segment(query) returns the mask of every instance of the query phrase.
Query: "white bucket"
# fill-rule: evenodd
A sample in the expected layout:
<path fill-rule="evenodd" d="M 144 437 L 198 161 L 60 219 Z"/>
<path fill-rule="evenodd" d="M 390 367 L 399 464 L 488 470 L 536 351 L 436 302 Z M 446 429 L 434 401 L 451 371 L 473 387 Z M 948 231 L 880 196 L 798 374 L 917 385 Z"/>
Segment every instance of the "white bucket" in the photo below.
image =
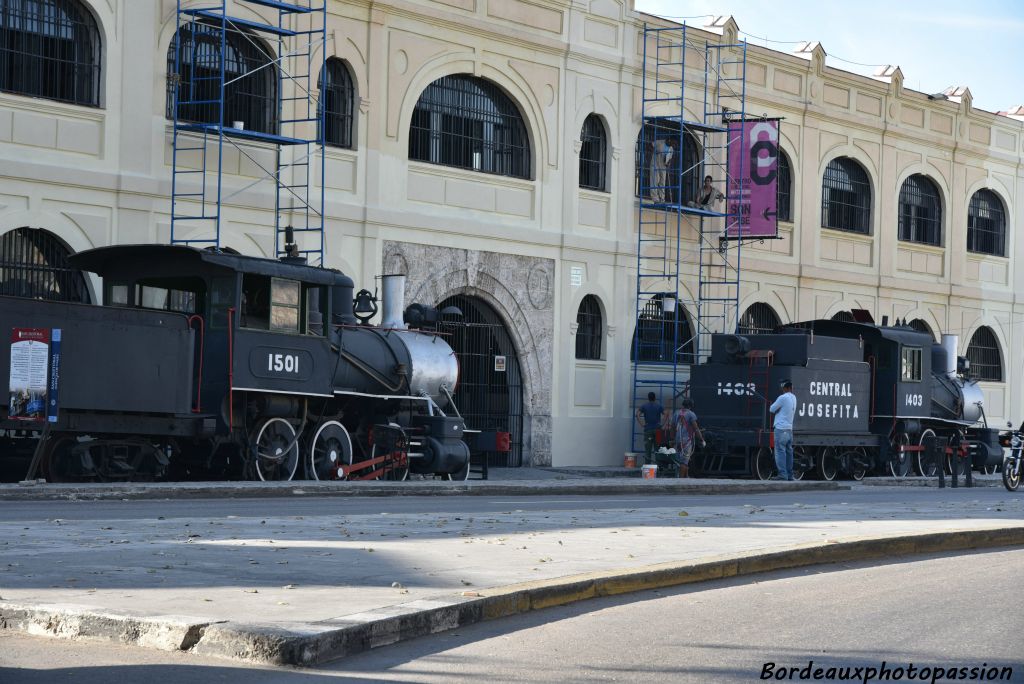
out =
<path fill-rule="evenodd" d="M 658 465 L 643 465 L 641 475 L 642 479 L 655 479 L 657 476 Z"/>

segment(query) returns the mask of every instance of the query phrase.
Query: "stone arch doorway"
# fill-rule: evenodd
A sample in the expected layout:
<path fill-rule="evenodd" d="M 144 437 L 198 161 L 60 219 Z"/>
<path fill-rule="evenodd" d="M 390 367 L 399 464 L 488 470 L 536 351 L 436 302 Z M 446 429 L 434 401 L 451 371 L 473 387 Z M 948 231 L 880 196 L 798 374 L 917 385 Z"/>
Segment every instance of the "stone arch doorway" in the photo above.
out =
<path fill-rule="evenodd" d="M 73 253 L 58 237 L 46 230 L 24 227 L 7 232 L 0 237 L 0 295 L 24 297 L 69 302 L 90 303 L 91 299 L 85 276 L 81 271 L 70 266 L 67 259 Z"/>
<path fill-rule="evenodd" d="M 492 466 L 518 467 L 522 465 L 523 445 L 523 378 L 518 356 L 510 333 L 495 309 L 481 298 L 458 293 L 443 300 L 439 308 L 454 306 L 459 308 L 464 316 L 459 320 L 448 320 L 438 327 L 454 350 L 459 363 L 459 382 L 453 397 L 469 429 L 496 430 L 508 431 L 511 435 L 511 451 L 506 454 L 490 455 Z"/>

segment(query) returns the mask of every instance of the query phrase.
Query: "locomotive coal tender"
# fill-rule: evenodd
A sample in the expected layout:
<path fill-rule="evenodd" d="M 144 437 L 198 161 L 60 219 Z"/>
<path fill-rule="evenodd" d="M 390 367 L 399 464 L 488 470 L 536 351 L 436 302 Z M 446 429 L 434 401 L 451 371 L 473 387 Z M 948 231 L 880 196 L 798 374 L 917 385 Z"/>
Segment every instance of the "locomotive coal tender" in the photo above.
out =
<path fill-rule="evenodd" d="M 798 477 L 809 471 L 828 481 L 843 473 L 858 480 L 871 471 L 901 476 L 912 473 L 932 475 L 939 463 L 922 448 L 930 437 L 941 439 L 954 454 L 967 452 L 976 467 L 993 467 L 1002 460 L 997 431 L 985 425 L 982 392 L 976 383 L 965 378 L 968 360 L 957 356 L 957 336 L 943 335 L 939 344 L 929 335 L 905 326 L 875 325 L 865 312 L 857 312 L 860 322 L 817 320 L 784 326 L 769 334 L 740 335 L 714 334 L 709 361 L 691 367 L 690 391 L 708 439 L 708 448 L 697 457 L 690 471 L 726 475 L 751 475 L 766 480 L 774 469 L 771 417 L 767 409 L 777 395 L 782 380 L 791 379 L 798 406 L 794 422 L 794 471 Z"/>
<path fill-rule="evenodd" d="M 491 450 L 500 450 L 504 434 L 468 431 L 452 400 L 459 374 L 457 358 L 443 337 L 428 328 L 439 312 L 418 304 L 403 312 L 404 276 L 384 276 L 381 326 L 366 324 L 377 308 L 377 298 L 366 290 L 353 297 L 353 280 L 336 270 L 307 266 L 302 258 L 264 259 L 215 250 L 169 245 L 107 246 L 73 255 L 72 265 L 103 278 L 103 306 L 0 297 L 0 328 L 25 336 L 24 344 L 0 345 L 0 368 L 15 368 L 28 379 L 34 366 L 52 387 L 32 412 L 16 395 L 0 412 L 0 452 L 31 457 L 50 481 L 225 477 L 278 480 L 304 476 L 317 479 L 405 479 L 410 471 L 464 480 L 470 470 L 470 444 L 489 437 Z M 48 350 L 33 360 L 32 345 Z M 420 330 L 408 329 L 404 318 L 419 324 Z"/>

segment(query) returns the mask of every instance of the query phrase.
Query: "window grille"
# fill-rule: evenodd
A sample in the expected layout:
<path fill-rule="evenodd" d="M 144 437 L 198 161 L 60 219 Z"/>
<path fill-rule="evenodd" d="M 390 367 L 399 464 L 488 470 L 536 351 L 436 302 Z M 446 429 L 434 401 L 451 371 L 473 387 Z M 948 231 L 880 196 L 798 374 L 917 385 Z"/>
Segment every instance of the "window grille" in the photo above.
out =
<path fill-rule="evenodd" d="M 766 334 L 771 333 L 781 324 L 781 320 L 771 306 L 763 303 L 755 303 L 746 309 L 740 319 L 738 330 L 739 334 Z"/>
<path fill-rule="evenodd" d="M 167 117 L 173 119 L 177 84 L 178 119 L 185 122 L 219 124 L 230 127 L 236 122 L 242 122 L 245 129 L 270 134 L 278 134 L 277 82 L 278 74 L 273 53 L 253 36 L 229 27 L 225 36 L 224 71 L 224 112 L 220 111 L 221 28 L 194 21 L 182 26 L 171 41 L 167 58 L 168 87 L 167 96 Z M 179 73 L 175 74 L 176 63 L 175 58 L 180 40 Z"/>
<path fill-rule="evenodd" d="M 1002 203 L 996 194 L 989 190 L 983 189 L 975 192 L 970 201 L 968 211 L 968 225 L 967 248 L 970 252 L 1000 256 L 1006 256 L 1005 216 Z"/>
<path fill-rule="evenodd" d="M 937 246 L 942 244 L 941 235 L 942 212 L 938 189 L 932 181 L 923 175 L 918 174 L 908 177 L 903 183 L 899 197 L 899 224 L 898 233 L 899 240 Z"/>
<path fill-rule="evenodd" d="M 342 60 L 332 57 L 326 61 L 318 87 L 322 91 L 321 118 L 324 127 L 322 137 L 326 145 L 344 148 L 353 148 L 354 107 L 355 93 L 354 82 L 347 66 Z"/>
<path fill-rule="evenodd" d="M 916 331 L 927 334 L 934 339 L 935 337 L 934 333 L 928 323 L 922 319 L 917 318 L 910 321 L 908 325 Z"/>
<path fill-rule="evenodd" d="M 858 163 L 848 157 L 841 157 L 831 161 L 824 172 L 822 188 L 822 226 L 832 229 L 867 234 L 870 232 L 870 219 L 871 191 L 866 172 Z"/>
<path fill-rule="evenodd" d="M 576 359 L 601 360 L 603 327 L 602 313 L 598 299 L 592 295 L 587 295 L 582 300 L 577 314 Z"/>
<path fill-rule="evenodd" d="M 1000 351 L 998 341 L 990 328 L 982 326 L 978 329 L 971 338 L 966 355 L 970 365 L 969 374 L 975 379 L 985 381 L 1003 381 L 1003 376 Z"/>
<path fill-rule="evenodd" d="M 659 362 L 685 364 L 692 364 L 696 362 L 694 350 L 694 335 L 687 311 L 677 303 L 673 312 L 664 312 L 661 294 L 647 301 L 642 310 L 632 344 L 631 357 L 634 362 Z"/>
<path fill-rule="evenodd" d="M 831 317 L 831 320 L 834 321 L 852 323 L 856 322 L 854 317 L 850 311 L 839 311 Z"/>
<path fill-rule="evenodd" d="M 778 156 L 777 181 L 777 220 L 782 221 L 792 221 L 791 199 L 792 193 L 792 175 L 790 162 L 786 154 L 780 148 Z"/>
<path fill-rule="evenodd" d="M 85 277 L 82 272 L 69 266 L 68 261 L 71 251 L 52 234 L 44 230 L 28 228 L 19 228 L 0 236 L 0 295 L 70 302 L 91 303 Z"/>
<path fill-rule="evenodd" d="M 493 83 L 469 75 L 457 74 L 443 77 L 429 85 L 420 96 L 413 113 L 410 128 L 409 159 L 518 178 L 530 178 L 531 167 L 529 141 L 524 121 L 515 103 Z"/>
<path fill-rule="evenodd" d="M 644 198 L 651 199 L 652 171 L 655 141 L 663 139 L 674 149 L 667 168 L 668 186 L 665 190 L 665 201 L 670 204 L 682 204 L 696 200 L 702 184 L 701 146 L 694 134 L 683 127 L 681 134 L 679 121 L 659 119 L 643 126 L 637 140 L 635 151 L 635 195 L 640 198 L 642 190 Z M 683 151 L 682 155 L 676 153 L 681 143 Z"/>
<path fill-rule="evenodd" d="M 606 175 L 607 137 L 604 126 L 597 114 L 591 114 L 585 119 L 581 133 L 580 164 L 580 176 L 579 183 L 580 187 L 600 191 L 606 190 Z"/>
<path fill-rule="evenodd" d="M 0 0 L 0 90 L 17 94 L 95 107 L 99 105 L 102 45 L 96 21 L 84 5 L 77 0 Z"/>

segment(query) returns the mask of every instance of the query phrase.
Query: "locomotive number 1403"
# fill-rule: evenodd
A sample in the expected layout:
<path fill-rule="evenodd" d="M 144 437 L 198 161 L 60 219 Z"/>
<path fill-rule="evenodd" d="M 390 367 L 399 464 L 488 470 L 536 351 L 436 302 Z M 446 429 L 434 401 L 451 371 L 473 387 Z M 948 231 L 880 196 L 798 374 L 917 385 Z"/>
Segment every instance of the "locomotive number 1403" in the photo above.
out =
<path fill-rule="evenodd" d="M 282 372 L 299 374 L 299 356 L 291 354 L 270 352 L 267 356 L 267 370 L 274 372 Z"/>

